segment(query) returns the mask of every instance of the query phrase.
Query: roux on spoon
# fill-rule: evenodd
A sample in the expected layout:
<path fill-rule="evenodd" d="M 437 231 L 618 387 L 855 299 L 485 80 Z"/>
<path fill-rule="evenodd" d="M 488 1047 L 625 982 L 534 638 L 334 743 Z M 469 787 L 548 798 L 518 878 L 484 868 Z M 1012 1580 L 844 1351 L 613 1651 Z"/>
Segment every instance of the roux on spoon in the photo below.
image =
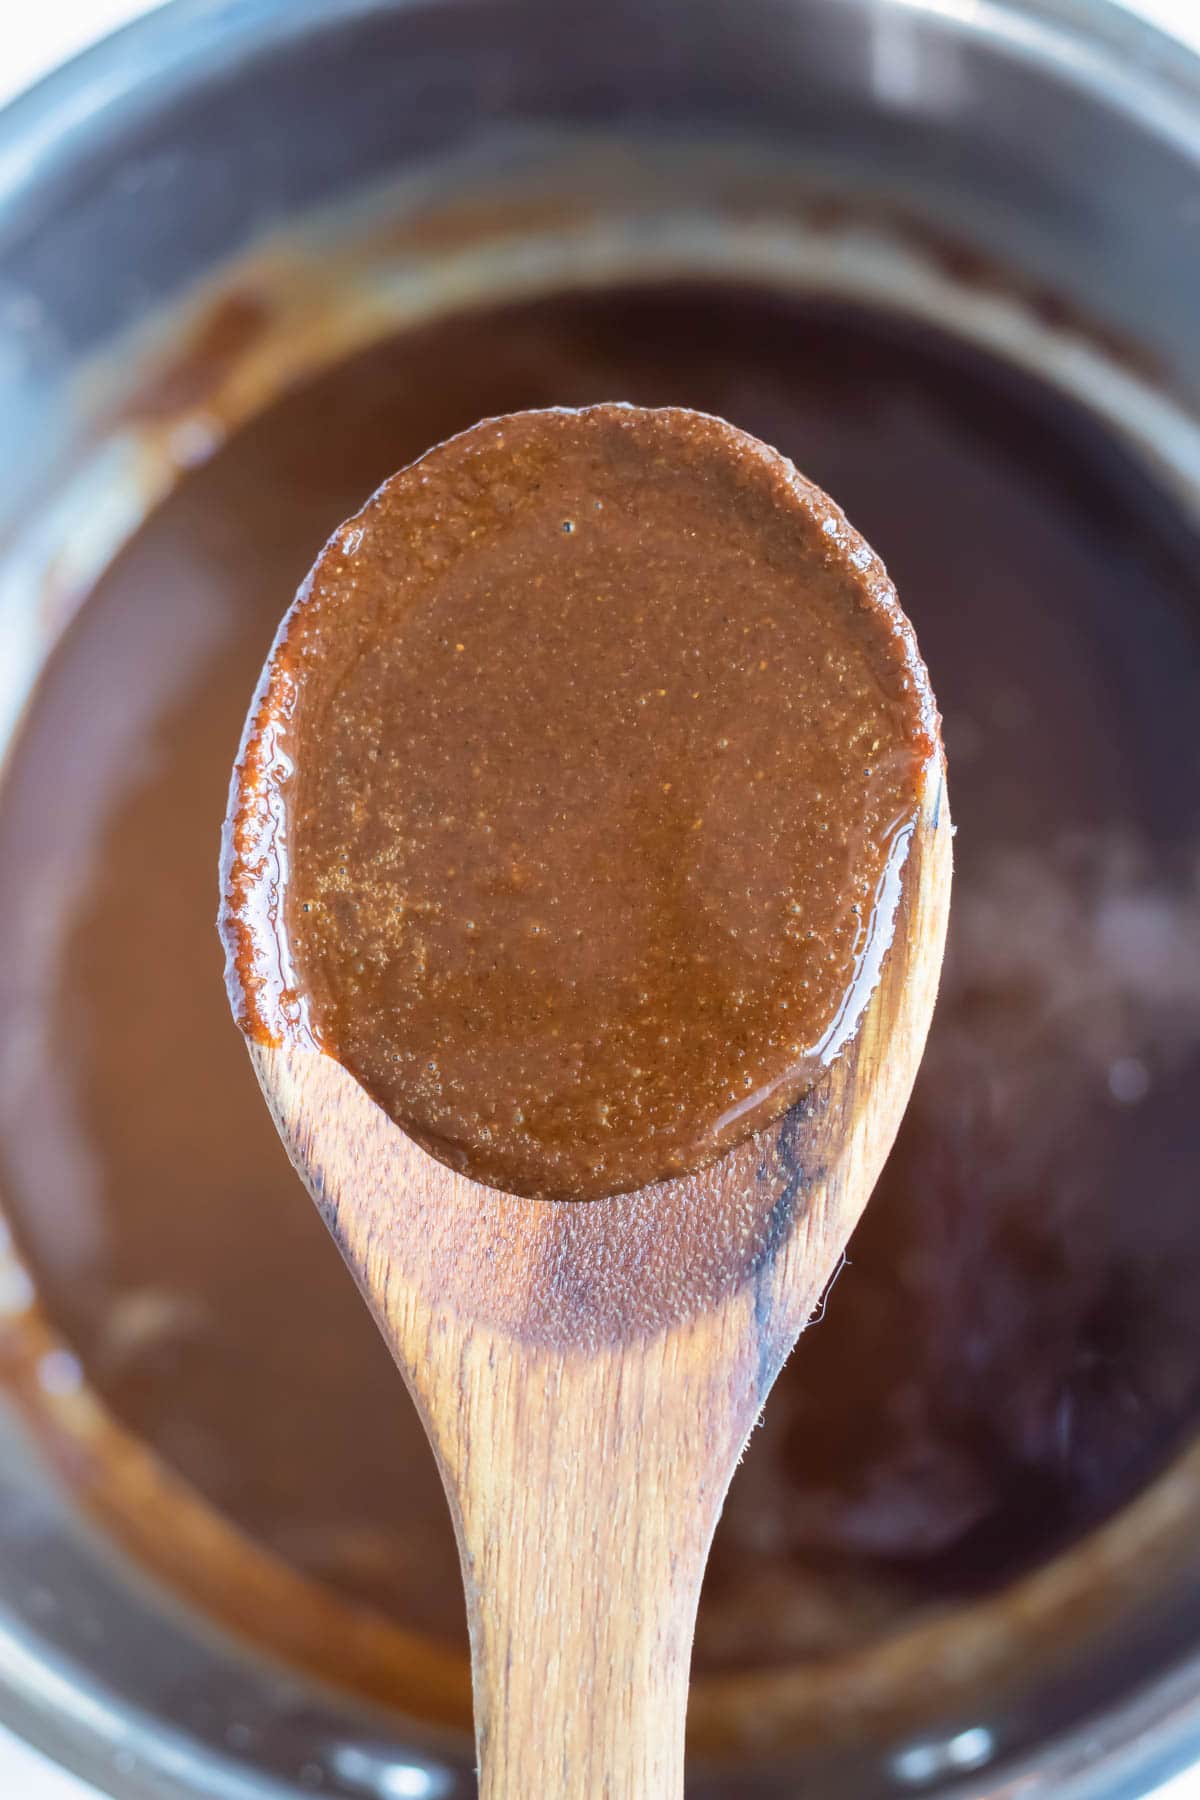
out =
<path fill-rule="evenodd" d="M 233 996 L 253 1062 L 288 1150 L 374 1313 L 419 1408 L 447 1489 L 464 1571 L 482 1800 L 672 1800 L 682 1792 L 688 1663 L 703 1567 L 729 1479 L 776 1372 L 809 1317 L 890 1149 L 929 1027 L 946 930 L 951 844 L 934 702 L 909 629 L 880 565 L 821 493 L 780 458 L 718 420 L 592 408 L 584 414 L 521 415 L 474 429 L 387 485 L 373 504 L 388 528 L 369 539 L 370 508 L 334 538 L 277 639 L 248 722 L 233 786 L 223 862 L 223 924 Z M 423 829 L 443 851 L 442 874 L 414 890 L 437 911 L 458 876 L 466 814 L 454 784 L 432 783 L 421 740 L 396 703 L 404 643 L 423 597 L 441 625 L 466 614 L 481 631 L 498 618 L 492 662 L 511 673 L 532 661 L 544 675 L 530 697 L 531 721 L 498 735 L 509 778 L 491 788 L 483 822 L 494 823 L 532 786 L 589 768 L 603 743 L 613 781 L 624 736 L 587 738 L 602 722 L 583 705 L 555 710 L 554 673 L 586 642 L 602 684 L 609 668 L 610 634 L 553 629 L 563 607 L 544 595 L 524 609 L 517 591 L 544 582 L 541 454 L 584 443 L 603 452 L 585 471 L 591 486 L 635 455 L 624 510 L 648 526 L 649 567 L 676 578 L 644 582 L 646 557 L 616 555 L 610 567 L 611 630 L 644 624 L 653 599 L 738 588 L 769 619 L 787 602 L 813 655 L 802 715 L 821 751 L 805 785 L 815 821 L 810 938 L 785 939 L 836 963 L 819 932 L 861 917 L 858 880 L 875 876 L 867 922 L 844 938 L 840 977 L 807 1060 L 788 1047 L 767 1116 L 789 1082 L 791 1109 L 766 1125 L 704 1109 L 688 1154 L 708 1158 L 726 1123 L 734 1144 L 700 1172 L 671 1173 L 684 1149 L 678 1140 L 664 1165 L 651 1119 L 644 1132 L 626 1132 L 604 1186 L 589 1206 L 556 1204 L 485 1185 L 435 1157 L 373 1100 L 372 1066 L 391 1074 L 432 958 L 405 959 L 406 859 Z M 509 943 L 506 994 L 524 1041 L 569 1106 L 576 1072 L 557 1068 L 553 1020 L 572 1019 L 575 1002 L 548 1010 Z M 436 1017 L 458 1054 L 493 1026 L 506 1049 L 489 1066 L 504 1106 L 525 1097 L 512 1017 L 453 989 L 460 1011 Z M 580 1165 L 554 1130 L 518 1140 L 505 1172 L 552 1191 L 598 1192 L 593 1142 Z M 659 882 L 672 856 L 618 832 L 608 854 L 652 875 L 621 920 L 642 930 L 629 953 L 653 965 Z M 496 1094 L 462 1095 L 456 1161 L 512 1152 L 481 1111 Z M 461 685 L 439 680 L 406 695 L 432 739 L 457 750 L 462 717 L 447 732 L 439 710 L 454 706 Z M 584 855 L 549 865 L 561 886 L 539 895 L 547 915 L 588 883 L 587 823 L 568 816 L 568 840 Z M 695 1028 L 686 982 L 667 983 L 655 1006 L 681 1038 Z M 639 1095 L 642 1070 L 613 1055 L 596 1064 L 617 1101 Z M 369 546 L 372 579 L 322 579 L 328 558 Z M 884 766 L 906 811 L 873 813 L 869 770 Z M 517 838 L 492 865 L 494 879 L 537 859 L 540 841 Z M 821 868 L 822 824 L 838 819 L 843 887 Z M 512 520 L 532 521 L 521 556 L 496 555 Z M 748 1054 L 774 1050 L 768 1012 L 740 1043 Z M 632 1192 L 612 1193 L 640 1163 L 667 1173 Z M 722 889 L 739 900 L 753 862 L 736 859 Z M 507 434 L 534 455 L 514 483 Z M 621 1006 L 596 1009 L 602 1049 Z M 778 705 L 762 718 L 764 753 L 779 731 Z M 487 897 L 488 858 L 480 854 L 472 898 Z M 310 939 L 302 924 L 316 912 L 337 921 Z M 668 921 L 677 943 L 689 942 L 687 909 Z M 586 932 L 568 941 L 588 975 Z M 803 999 L 804 973 L 773 992 Z M 487 915 L 503 952 L 506 915 Z M 863 719 L 880 737 L 864 760 Z M 556 721 L 557 755 L 537 721 Z M 403 889 L 389 890 L 390 869 L 404 866 Z"/>
<path fill-rule="evenodd" d="M 244 755 L 256 805 L 234 818 L 224 917 L 235 1005 L 244 1028 L 265 1043 L 304 1033 L 343 1062 L 398 1124 L 440 1160 L 509 1192 L 590 1199 L 698 1167 L 787 1109 L 852 1035 L 890 937 L 898 877 L 936 741 L 936 717 L 913 637 L 882 566 L 832 503 L 772 450 L 720 420 L 691 412 L 608 406 L 515 415 L 477 425 L 394 477 L 329 540 L 285 623 Z M 272 921 L 267 962 L 248 914 Z"/>

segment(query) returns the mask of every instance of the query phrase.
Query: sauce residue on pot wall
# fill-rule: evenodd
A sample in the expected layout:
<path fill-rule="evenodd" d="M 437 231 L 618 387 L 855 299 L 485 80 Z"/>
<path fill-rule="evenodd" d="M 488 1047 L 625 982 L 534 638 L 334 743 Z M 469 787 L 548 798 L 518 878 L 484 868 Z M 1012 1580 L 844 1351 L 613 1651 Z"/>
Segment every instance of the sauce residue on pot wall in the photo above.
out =
<path fill-rule="evenodd" d="M 853 1035 L 890 943 L 899 878 L 927 770 L 938 752 L 936 712 L 913 636 L 882 566 L 830 499 L 763 443 L 708 414 L 612 405 L 518 413 L 477 424 L 393 477 L 327 543 L 284 620 L 250 715 L 226 831 L 221 920 L 232 1005 L 245 1031 L 262 1042 L 314 1041 L 344 1064 L 397 1123 L 442 1162 L 505 1191 L 549 1199 L 593 1199 L 695 1170 L 769 1123 L 806 1092 Z"/>
<path fill-rule="evenodd" d="M 1200 1254 L 1193 1206 L 1200 1048 L 1195 738 L 1185 698 L 1198 655 L 1197 546 L 1156 488 L 1084 415 L 997 365 L 901 323 L 772 294 L 690 287 L 550 299 L 414 329 L 290 393 L 185 477 L 106 572 L 53 659 L 27 716 L 0 798 L 0 1000 L 7 1071 L 0 1087 L 0 1172 L 6 1201 L 43 1301 L 111 1411 L 249 1536 L 339 1595 L 459 1647 L 465 1632 L 455 1551 L 439 1479 L 388 1356 L 280 1149 L 226 1005 L 212 925 L 212 851 L 246 703 L 280 614 L 320 539 L 390 472 L 485 413 L 611 397 L 708 407 L 773 443 L 837 496 L 888 562 L 939 684 L 959 827 L 950 947 L 926 1063 L 896 1149 L 823 1316 L 786 1367 L 721 1519 L 701 1608 L 696 1669 L 704 1675 L 866 1648 L 935 1602 L 969 1598 L 1038 1563 L 1118 1506 L 1157 1469 L 1200 1411 Z M 244 1273 L 270 1265 L 287 1277 L 268 1284 Z M 264 1626 L 288 1640 L 283 1607 Z"/>

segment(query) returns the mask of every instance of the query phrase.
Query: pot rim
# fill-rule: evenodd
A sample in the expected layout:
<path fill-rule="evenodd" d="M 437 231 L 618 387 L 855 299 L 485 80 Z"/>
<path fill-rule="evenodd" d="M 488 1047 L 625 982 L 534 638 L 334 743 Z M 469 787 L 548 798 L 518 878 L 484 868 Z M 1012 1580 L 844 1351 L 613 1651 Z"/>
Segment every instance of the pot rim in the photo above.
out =
<path fill-rule="evenodd" d="M 210 70 L 229 63 L 231 51 L 243 57 L 273 52 L 318 30 L 379 13 L 398 0 L 167 0 L 58 65 L 0 109 L 0 210 L 70 160 L 74 147 L 107 113 L 131 119 L 147 99 L 144 73 L 154 68 L 156 104 L 182 84 L 194 87 Z M 947 18 L 964 32 L 990 37 L 1018 55 L 1062 68 L 1074 82 L 1117 102 L 1155 133 L 1180 138 L 1194 150 L 1200 133 L 1200 52 L 1116 0 L 873 0 L 880 13 L 893 9 Z"/>

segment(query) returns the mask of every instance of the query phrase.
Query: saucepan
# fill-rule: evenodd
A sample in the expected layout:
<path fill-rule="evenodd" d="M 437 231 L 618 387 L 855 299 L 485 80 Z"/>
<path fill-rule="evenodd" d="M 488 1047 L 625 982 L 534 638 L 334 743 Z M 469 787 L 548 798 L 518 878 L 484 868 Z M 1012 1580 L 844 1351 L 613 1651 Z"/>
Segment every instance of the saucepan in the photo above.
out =
<path fill-rule="evenodd" d="M 176 422 L 133 405 L 173 329 L 249 258 L 286 272 L 304 354 L 326 356 L 457 297 L 601 284 L 613 270 L 738 272 L 887 302 L 958 330 L 1070 392 L 1136 448 L 1180 506 L 1200 512 L 1200 60 L 1106 0 L 616 0 L 175 0 L 54 74 L 0 115 L 0 737 L 11 737 L 43 662 L 96 569 L 188 459 Z M 30 1352 L 27 1277 L 16 1257 L 0 1261 L 0 1720 L 119 1800 L 293 1800 L 312 1792 L 348 1800 L 447 1800 L 473 1792 L 469 1741 L 452 1719 L 406 1700 L 366 1702 L 261 1641 L 252 1619 L 231 1632 L 169 1581 L 171 1519 L 148 1458 L 139 1557 L 74 1478 L 107 1427 L 69 1346 L 44 1323 Z M 1200 1758 L 1200 1457 L 1186 1448 L 1111 1521 L 1008 1596 L 993 1597 L 902 1695 L 877 1674 L 870 1731 L 807 1749 L 788 1724 L 801 1675 L 694 1694 L 696 1795 L 794 1795 L 1122 1800 Z M 279 360 L 223 390 L 210 429 L 225 430 L 290 369 Z M 1054 1657 L 1033 1656 L 1023 1635 L 1032 1616 L 1053 1618 Z"/>

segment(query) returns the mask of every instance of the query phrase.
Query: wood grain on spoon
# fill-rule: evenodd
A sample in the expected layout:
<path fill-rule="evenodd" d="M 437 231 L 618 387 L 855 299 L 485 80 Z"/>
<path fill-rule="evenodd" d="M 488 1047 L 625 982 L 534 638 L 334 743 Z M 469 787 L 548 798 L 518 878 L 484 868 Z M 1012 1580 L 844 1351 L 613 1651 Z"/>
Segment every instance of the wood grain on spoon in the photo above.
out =
<path fill-rule="evenodd" d="M 946 925 L 951 856 L 943 761 L 927 679 L 881 566 L 828 500 L 762 445 L 698 415 L 600 409 L 491 422 L 396 478 L 326 547 L 268 662 L 235 777 L 224 861 L 222 918 L 235 1006 L 280 1133 L 377 1319 L 420 1409 L 443 1474 L 458 1533 L 471 1629 L 481 1790 L 487 1796 L 666 1797 L 680 1793 L 691 1634 L 706 1557 L 729 1480 L 775 1375 L 813 1311 L 879 1173 L 908 1098 L 934 1004 Z M 720 653 L 656 730 L 604 736 L 626 686 L 716 643 Z M 502 623 L 510 593 L 528 634 L 509 669 L 503 635 L 488 648 L 493 720 L 450 682 L 469 630 Z M 678 869 L 704 873 L 735 909 L 683 982 L 674 976 L 689 941 Z M 746 783 L 705 776 L 706 805 L 683 838 L 670 795 L 694 774 L 704 733 L 715 727 Z M 530 788 L 550 787 L 542 862 L 531 847 L 518 884 L 493 879 L 513 849 L 480 849 L 471 833 L 528 831 Z M 531 727 L 504 706 L 546 636 L 570 693 L 543 684 Z M 462 781 L 456 745 L 498 742 L 499 778 L 469 762 L 482 802 L 446 844 Z M 591 856 L 607 827 L 606 794 L 638 789 L 625 868 Z M 538 530 L 572 528 L 582 479 L 610 505 L 603 533 L 551 552 Z M 629 1171 L 682 1172 L 578 1205 L 504 1192 L 453 1165 L 495 1172 L 528 1195 L 627 1186 Z M 413 942 L 387 933 L 415 905 L 423 919 L 417 1002 L 401 979 Z M 596 919 L 594 986 L 565 976 L 583 936 L 577 904 Z M 380 764 L 406 770 L 421 804 L 372 786 Z M 455 934 L 461 914 L 500 947 L 482 964 Z M 662 1043 L 669 1081 L 643 1078 L 645 1042 Z M 453 1071 L 483 1071 L 500 1093 L 476 1098 Z M 527 958 L 504 947 L 534 917 L 539 940 Z M 723 601 L 693 628 L 710 573 Z M 556 749 L 548 772 L 527 767 L 548 732 Z M 751 820 L 731 874 L 722 846 Z M 619 603 L 593 626 L 597 588 Z M 524 1016 L 522 982 L 537 980 L 536 1011 Z M 581 833 L 564 795 L 590 807 Z M 793 1029 L 779 1031 L 774 1008 L 791 1003 Z M 438 750 L 440 701 L 454 726 Z M 572 760 L 575 718 L 588 753 Z M 590 1034 L 586 1007 L 608 1008 Z M 387 759 L 401 729 L 407 757 Z M 422 605 L 438 628 L 420 637 Z"/>

